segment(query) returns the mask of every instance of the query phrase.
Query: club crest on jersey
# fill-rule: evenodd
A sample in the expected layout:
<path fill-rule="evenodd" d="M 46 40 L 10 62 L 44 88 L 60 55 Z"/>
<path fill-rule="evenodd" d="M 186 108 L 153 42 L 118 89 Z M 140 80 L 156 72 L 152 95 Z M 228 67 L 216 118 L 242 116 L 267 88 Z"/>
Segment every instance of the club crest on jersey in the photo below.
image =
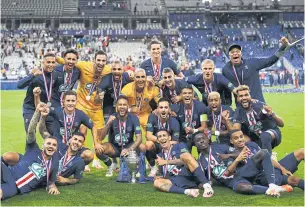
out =
<path fill-rule="evenodd" d="M 152 127 L 152 124 L 151 123 L 147 123 L 147 127 Z"/>
<path fill-rule="evenodd" d="M 28 167 L 30 171 L 34 173 L 34 174 L 38 181 L 41 177 L 42 177 L 46 175 L 45 170 L 45 168 L 41 166 L 41 165 L 37 163 L 33 163 L 32 165 Z"/>
<path fill-rule="evenodd" d="M 86 89 L 87 90 L 89 91 L 90 90 L 92 85 L 94 84 L 92 83 L 88 83 L 88 85 L 87 83 L 85 87 Z"/>

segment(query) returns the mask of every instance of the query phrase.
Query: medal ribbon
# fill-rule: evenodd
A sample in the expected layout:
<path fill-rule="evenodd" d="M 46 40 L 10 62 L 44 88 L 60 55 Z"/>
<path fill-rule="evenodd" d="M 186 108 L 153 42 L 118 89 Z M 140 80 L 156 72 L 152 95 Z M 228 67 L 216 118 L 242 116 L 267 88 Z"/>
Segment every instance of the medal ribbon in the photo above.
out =
<path fill-rule="evenodd" d="M 212 111 L 213 124 L 214 124 L 215 130 L 219 131 L 220 133 L 221 129 L 221 125 L 222 119 L 221 113 L 222 115 L 222 105 L 220 109 L 220 113 L 221 114 L 217 115 Z M 217 122 L 219 122 L 218 127 L 217 129 Z"/>
<path fill-rule="evenodd" d="M 139 101 L 138 100 L 137 94 L 138 94 L 136 90 L 136 87 L 135 89 L 135 95 L 136 99 L 136 105 L 138 108 L 138 115 L 140 113 L 143 100 L 143 97 L 144 90 L 143 88 L 143 92 L 141 92 L 140 96 Z M 138 102 L 139 102 L 138 104 L 137 102 Z"/>
<path fill-rule="evenodd" d="M 126 121 L 122 121 L 122 122 L 119 120 L 118 119 L 119 123 L 119 129 L 121 144 L 122 147 L 123 145 L 123 135 L 125 135 L 126 131 Z"/>
<path fill-rule="evenodd" d="M 95 69 L 94 80 L 90 88 L 88 96 L 91 96 L 96 87 L 96 86 L 101 75 L 101 73 L 103 69 L 99 71 L 100 70 Z"/>
<path fill-rule="evenodd" d="M 172 160 L 171 154 L 172 146 L 171 144 L 167 154 L 166 155 L 164 151 L 162 148 L 162 153 L 164 156 L 164 160 Z M 164 178 L 165 178 L 168 172 L 168 164 L 167 164 L 163 166 L 163 174 Z"/>
<path fill-rule="evenodd" d="M 168 121 L 167 121 L 164 123 L 161 122 L 158 116 L 158 130 L 162 129 L 166 129 L 166 124 L 167 126 L 167 130 L 169 133 L 170 130 Z"/>
<path fill-rule="evenodd" d="M 63 143 L 66 144 L 67 144 L 69 139 L 71 138 L 67 136 L 69 135 L 68 134 L 72 135 L 71 134 L 71 132 L 72 130 L 75 118 L 75 111 L 73 112 L 72 117 L 73 118 L 68 117 L 65 113 L 63 109 L 64 125 L 64 131 L 65 135 L 63 139 Z M 68 133 L 68 129 L 69 131 L 70 133 Z"/>
<path fill-rule="evenodd" d="M 64 168 L 65 167 L 76 157 L 74 156 L 68 156 L 68 150 L 67 150 L 63 158 L 62 159 L 62 171 Z M 59 175 L 63 172 L 61 171 L 57 173 L 59 174 L 57 175 Z"/>
<path fill-rule="evenodd" d="M 122 77 L 119 84 L 119 90 L 117 90 L 117 82 L 115 82 L 112 76 L 112 81 L 114 93 L 115 99 L 114 101 L 116 102 L 119 95 L 121 91 L 122 85 Z"/>
<path fill-rule="evenodd" d="M 193 114 L 194 104 L 192 104 L 192 106 L 191 110 L 185 108 L 185 122 L 189 123 L 191 128 L 192 126 L 192 120 Z"/>
<path fill-rule="evenodd" d="M 69 72 L 71 73 L 65 71 L 64 67 L 63 65 L 64 79 L 64 85 L 66 86 L 71 84 L 73 73 L 74 68 L 73 67 L 72 72 Z M 62 92 L 61 95 L 60 101 L 63 108 L 63 96 L 64 92 Z"/>
<path fill-rule="evenodd" d="M 247 114 L 248 122 L 249 120 L 249 125 L 252 126 L 256 124 L 256 120 L 254 115 L 254 111 L 252 109 L 251 111 L 246 113 Z"/>
<path fill-rule="evenodd" d="M 241 84 L 237 75 L 237 74 L 236 70 L 233 64 L 232 65 L 232 69 L 234 73 L 235 77 L 238 82 L 238 86 L 239 85 L 243 84 L 243 78 L 244 74 L 243 73 L 243 69 L 242 72 L 241 76 L 242 74 L 242 79 Z"/>
<path fill-rule="evenodd" d="M 203 81 L 205 85 L 205 89 L 208 96 L 210 92 L 211 94 L 212 90 L 212 82 L 208 84 L 207 83 L 204 79 L 203 77 Z"/>
<path fill-rule="evenodd" d="M 44 81 L 45 90 L 47 95 L 47 100 L 49 101 L 51 100 L 52 90 L 53 75 L 51 72 L 50 76 L 51 75 L 49 87 L 48 89 L 47 82 L 44 71 L 42 73 Z"/>
<path fill-rule="evenodd" d="M 155 64 L 152 62 L 152 58 L 151 60 L 151 64 L 154 71 L 154 79 L 160 80 L 161 79 L 160 77 L 162 66 L 162 58 L 160 58 L 160 64 Z"/>
<path fill-rule="evenodd" d="M 51 172 L 52 164 L 52 158 L 48 160 L 45 159 L 42 152 L 41 152 L 43 160 L 43 163 L 46 168 L 47 183 L 47 187 L 48 189 L 49 181 L 49 177 Z"/>

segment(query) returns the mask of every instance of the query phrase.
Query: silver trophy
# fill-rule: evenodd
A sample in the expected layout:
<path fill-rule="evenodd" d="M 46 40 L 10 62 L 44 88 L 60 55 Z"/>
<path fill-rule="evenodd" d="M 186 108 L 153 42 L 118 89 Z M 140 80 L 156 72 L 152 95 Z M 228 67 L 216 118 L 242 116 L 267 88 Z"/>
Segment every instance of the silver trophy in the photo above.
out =
<path fill-rule="evenodd" d="M 128 166 L 131 172 L 132 178 L 131 183 L 136 183 L 136 175 L 135 177 L 137 166 L 138 166 L 139 158 L 135 150 L 130 150 L 132 151 L 129 151 L 128 155 L 125 159 Z"/>

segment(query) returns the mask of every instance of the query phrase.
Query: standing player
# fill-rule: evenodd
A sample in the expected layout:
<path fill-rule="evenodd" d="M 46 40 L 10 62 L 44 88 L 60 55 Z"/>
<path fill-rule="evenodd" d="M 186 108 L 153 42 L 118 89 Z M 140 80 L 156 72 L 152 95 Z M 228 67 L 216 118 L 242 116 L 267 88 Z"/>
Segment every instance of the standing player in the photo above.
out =
<path fill-rule="evenodd" d="M 75 66 L 79 69 L 81 73 L 77 90 L 78 101 L 76 107 L 78 109 L 84 112 L 93 122 L 95 127 L 99 129 L 103 128 L 104 122 L 102 107 L 102 103 L 100 102 L 95 103 L 94 98 L 96 96 L 98 85 L 100 84 L 102 77 L 110 73 L 111 73 L 111 67 L 108 65 L 106 65 L 107 61 L 107 57 L 106 53 L 102 51 L 95 52 L 94 62 L 78 61 Z M 103 168 L 98 160 L 93 160 L 93 166 L 98 169 Z M 60 63 L 64 64 L 64 60 L 58 57 L 57 60 Z M 86 135 L 86 128 L 82 126 L 81 131 Z M 91 170 L 87 167 L 86 171 Z"/>
<path fill-rule="evenodd" d="M 140 152 L 140 159 L 145 160 L 145 145 L 141 144 L 142 140 L 141 134 L 141 130 L 139 120 L 136 116 L 128 112 L 128 98 L 122 95 L 118 97 L 116 106 L 117 108 L 117 112 L 116 116 L 111 115 L 109 118 L 107 123 L 101 132 L 100 140 L 104 140 L 104 139 L 108 133 L 108 142 L 106 143 L 100 144 L 99 140 L 95 139 L 95 149 L 97 157 L 103 161 L 109 167 L 105 176 L 109 177 L 113 176 L 113 170 L 117 168 L 113 162 L 107 156 L 114 158 L 122 156 L 127 156 L 130 150 L 135 150 Z M 145 170 L 145 163 L 144 166 L 138 166 Z M 134 142 L 134 135 L 137 138 Z M 145 175 L 141 175 L 143 180 Z"/>
<path fill-rule="evenodd" d="M 183 88 L 182 89 L 181 93 L 182 97 L 182 101 L 178 104 L 176 104 L 172 105 L 172 109 L 176 114 L 181 127 L 180 130 L 180 135 L 179 142 L 184 142 L 187 146 L 189 151 L 191 151 L 192 146 L 193 146 L 192 135 L 198 131 L 204 132 L 203 131 L 208 128 L 207 127 L 206 106 L 201 102 L 197 100 L 193 100 L 194 96 L 194 92 L 192 86 L 188 85 Z"/>
<path fill-rule="evenodd" d="M 259 101 L 255 103 L 251 102 L 251 97 L 249 87 L 245 85 L 241 85 L 235 89 L 237 96 L 237 100 L 240 105 L 236 109 L 235 113 L 233 117 L 233 129 L 240 129 L 244 126 L 246 134 L 250 137 L 252 141 L 256 141 L 262 149 L 267 149 L 271 153 L 273 148 L 277 146 L 281 143 L 281 132 L 278 126 L 283 128 L 284 124 L 282 119 L 273 112 L 271 107 Z"/>
<path fill-rule="evenodd" d="M 69 141 L 74 133 L 79 131 L 81 124 L 85 125 L 87 127 L 92 130 L 93 139 L 96 140 L 98 135 L 98 131 L 92 123 L 87 115 L 82 111 L 75 108 L 77 101 L 77 97 L 76 92 L 72 91 L 68 91 L 63 94 L 63 108 L 59 107 L 49 113 L 54 117 L 54 122 L 51 133 L 58 139 L 58 150 L 62 150 L 66 149 L 66 146 L 69 145 Z M 86 148 L 82 150 L 81 156 L 85 161 L 87 165 L 93 160 L 94 154 L 88 149 Z M 46 117 L 42 115 L 41 119 L 41 123 L 39 129 L 43 137 L 48 137 L 50 132 L 46 131 L 45 125 L 44 125 Z"/>
<path fill-rule="evenodd" d="M 232 117 L 234 113 L 231 107 L 226 105 L 222 105 L 220 94 L 214 91 L 209 94 L 208 99 L 208 103 L 209 105 L 206 110 L 207 114 L 208 123 L 208 127 L 211 131 L 212 138 L 212 142 L 216 141 L 217 143 L 226 144 L 230 144 L 229 128 L 228 130 L 227 127 L 227 123 L 228 119 L 232 119 Z M 223 116 L 227 116 L 224 120 Z"/>
<path fill-rule="evenodd" d="M 175 79 L 174 73 L 172 69 L 170 68 L 164 68 L 162 75 L 163 79 L 162 82 L 164 86 L 162 89 L 163 95 L 163 97 L 167 98 L 171 103 L 177 103 L 181 101 L 181 89 L 188 84 L 183 80 L 181 80 Z"/>
<path fill-rule="evenodd" d="M 211 186 L 208 182 L 202 169 L 193 157 L 188 151 L 186 145 L 182 143 L 172 145 L 170 141 L 171 138 L 169 134 L 166 130 L 162 129 L 157 133 L 157 138 L 162 150 L 158 155 L 157 163 L 162 170 L 161 170 L 163 178 L 157 176 L 154 181 L 154 187 L 159 190 L 163 192 L 168 192 L 172 193 L 185 194 L 192 197 L 198 197 L 199 193 L 199 187 L 204 189 L 203 197 L 212 197 L 214 192 Z"/>
<path fill-rule="evenodd" d="M 183 74 L 177 69 L 177 65 L 171 60 L 167 58 L 161 57 L 161 44 L 162 43 L 157 40 L 152 40 L 149 45 L 148 49 L 149 49 L 151 54 L 151 58 L 148 59 L 141 63 L 140 68 L 144 69 L 146 73 L 148 81 L 149 80 L 153 79 L 156 83 L 162 79 L 161 74 L 162 76 L 163 69 L 168 67 L 171 68 L 176 76 L 183 77 Z"/>
<path fill-rule="evenodd" d="M 251 97 L 260 101 L 265 102 L 263 95 L 259 77 L 259 70 L 269 67 L 276 63 L 279 59 L 285 52 L 288 48 L 288 40 L 285 36 L 279 41 L 282 43 L 282 47 L 273 55 L 267 58 L 260 58 L 242 59 L 242 49 L 240 45 L 236 44 L 231 45 L 228 50 L 229 50 L 230 61 L 224 66 L 222 70 L 222 74 L 236 87 L 240 85 L 246 85 L 250 87 L 251 93 Z"/>
<path fill-rule="evenodd" d="M 124 72 L 123 71 L 123 66 L 121 62 L 120 61 L 116 61 L 112 64 L 111 73 L 112 74 L 109 74 L 104 77 L 103 78 L 99 88 L 104 95 L 104 99 L 102 100 L 97 100 L 99 101 L 103 101 L 103 105 L 104 117 L 108 116 L 108 117 L 115 112 L 115 107 L 117 99 L 119 96 L 123 87 L 132 81 L 128 73 Z"/>
<path fill-rule="evenodd" d="M 149 87 L 149 83 L 147 81 L 146 72 L 142 69 L 136 69 L 135 74 L 135 81 L 131 83 L 128 84 L 123 88 L 121 93 L 127 97 L 129 106 L 131 106 L 131 112 L 136 115 L 138 116 L 143 132 L 145 132 L 148 119 L 148 116 L 152 113 L 152 109 L 151 105 L 153 100 L 156 105 L 161 97 L 159 93 L 159 91 L 157 87 Z"/>
<path fill-rule="evenodd" d="M 35 100 L 33 92 L 33 88 L 39 87 L 41 92 L 40 97 L 41 101 L 47 103 L 51 106 L 52 105 L 51 100 L 53 89 L 57 86 L 58 74 L 59 73 L 53 72 L 56 62 L 55 55 L 50 53 L 44 55 L 42 63 L 42 70 L 38 69 L 34 69 L 30 75 L 23 79 L 19 81 L 17 86 L 20 90 L 28 86 L 26 96 L 23 103 L 23 112 L 24 124 L 26 132 L 27 132 L 30 120 L 31 120 L 35 110 Z M 52 127 L 51 126 L 52 119 L 48 119 L 47 124 L 48 128 Z"/>
<path fill-rule="evenodd" d="M 186 77 L 185 79 L 187 83 L 192 84 L 201 92 L 202 96 L 202 100 L 205 105 L 208 105 L 208 96 L 212 91 L 216 91 L 220 94 L 222 102 L 225 105 L 231 106 L 232 102 L 231 93 L 233 91 L 234 87 L 232 83 L 226 78 L 222 75 L 217 73 L 214 73 L 215 67 L 213 60 L 207 59 L 202 62 L 201 66 L 202 70 L 202 74 L 198 74 L 193 76 Z"/>
<path fill-rule="evenodd" d="M 57 65 L 54 70 L 55 71 L 59 74 L 58 76 L 59 82 L 58 87 L 54 88 L 54 92 L 52 94 L 52 106 L 56 108 L 61 106 L 61 102 L 62 98 L 64 92 L 71 90 L 72 90 L 75 84 L 79 78 L 80 77 L 80 73 L 79 69 L 75 67 L 75 65 L 78 59 L 78 54 L 76 50 L 72 49 L 69 49 L 64 52 L 63 57 L 64 55 L 64 65 Z"/>
<path fill-rule="evenodd" d="M 2 161 L 1 166 L 1 187 L 0 191 L 1 199 L 6 199 L 15 195 L 19 193 L 22 194 L 31 192 L 34 189 L 45 183 L 47 184 L 47 189 L 48 193 L 56 195 L 60 193 L 55 185 L 58 168 L 58 160 L 54 154 L 57 149 L 57 140 L 53 137 L 49 137 L 44 140 L 42 150 L 40 150 L 36 141 L 36 127 L 39 119 L 40 113 L 45 114 L 46 112 L 46 104 L 40 103 L 34 113 L 30 122 L 28 129 L 26 141 L 26 151 L 22 159 L 15 165 L 8 168 Z"/>
<path fill-rule="evenodd" d="M 163 129 L 168 131 L 172 138 L 172 143 L 174 142 L 178 142 L 180 133 L 180 125 L 176 118 L 172 117 L 170 114 L 170 104 L 168 100 L 164 98 L 161 98 L 158 103 L 157 111 L 157 115 L 153 113 L 149 115 L 146 130 L 146 157 L 151 167 L 151 171 L 148 177 L 154 177 L 159 169 L 155 166 L 156 153 L 157 155 L 160 151 L 160 146 L 157 141 L 157 137 L 156 135 L 159 130 Z"/>

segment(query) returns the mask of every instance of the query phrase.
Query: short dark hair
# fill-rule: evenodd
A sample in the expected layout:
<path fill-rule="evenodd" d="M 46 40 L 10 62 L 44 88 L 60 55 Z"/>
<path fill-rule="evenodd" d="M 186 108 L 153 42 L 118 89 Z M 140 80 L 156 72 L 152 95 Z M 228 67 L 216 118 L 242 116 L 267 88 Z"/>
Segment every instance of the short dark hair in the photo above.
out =
<path fill-rule="evenodd" d="M 163 97 L 159 99 L 158 104 L 159 106 L 159 103 L 164 102 L 168 102 L 170 107 L 170 103 L 168 99 L 164 97 Z"/>
<path fill-rule="evenodd" d="M 171 68 L 167 67 L 163 69 L 163 73 L 166 73 L 173 72 L 173 70 Z"/>
<path fill-rule="evenodd" d="M 160 41 L 156 40 L 152 40 L 149 44 L 148 46 L 148 50 L 150 50 L 152 45 L 155 44 L 159 44 L 161 47 L 162 43 Z"/>
<path fill-rule="evenodd" d="M 44 139 L 44 140 L 47 139 L 55 139 L 58 143 L 58 139 L 55 137 L 51 135 L 49 135 L 49 136 Z"/>
<path fill-rule="evenodd" d="M 105 55 L 107 58 L 107 55 L 104 51 L 100 50 L 96 52 L 94 58 L 95 60 L 97 56 L 100 55 Z"/>
<path fill-rule="evenodd" d="M 197 135 L 202 134 L 207 138 L 209 139 L 209 137 L 207 133 L 199 131 L 195 132 L 192 136 L 193 141 L 194 139 Z"/>
<path fill-rule="evenodd" d="M 117 102 L 121 99 L 123 99 L 127 101 L 128 103 L 128 97 L 124 95 L 119 95 L 118 99 L 117 97 Z"/>
<path fill-rule="evenodd" d="M 76 55 L 77 59 L 79 58 L 78 53 L 75 49 L 69 48 L 71 49 L 67 49 L 64 53 L 63 56 L 64 58 L 67 54 L 71 53 L 75 55 Z"/>
<path fill-rule="evenodd" d="M 48 57 L 52 57 L 56 58 L 56 55 L 52 53 L 46 53 L 43 57 L 44 59 Z"/>
<path fill-rule="evenodd" d="M 187 85 L 182 86 L 181 91 L 184 89 L 190 89 L 194 91 L 193 87 L 189 84 L 185 84 Z"/>
<path fill-rule="evenodd" d="M 86 139 L 86 138 L 84 134 L 78 131 L 77 131 L 73 133 L 72 136 L 73 138 L 74 135 L 83 137 L 85 141 Z"/>
<path fill-rule="evenodd" d="M 230 139 L 232 135 L 237 132 L 241 131 L 242 133 L 242 130 L 238 129 L 233 129 L 229 131 L 229 133 Z"/>
<path fill-rule="evenodd" d="M 158 130 L 156 134 L 163 131 L 167 133 L 168 136 L 170 136 L 170 133 L 166 130 L 168 129 L 162 128 Z"/>
<path fill-rule="evenodd" d="M 77 93 L 75 91 L 71 90 L 64 92 L 63 95 L 63 100 L 64 100 L 66 96 L 71 95 L 73 95 L 77 97 Z"/>

